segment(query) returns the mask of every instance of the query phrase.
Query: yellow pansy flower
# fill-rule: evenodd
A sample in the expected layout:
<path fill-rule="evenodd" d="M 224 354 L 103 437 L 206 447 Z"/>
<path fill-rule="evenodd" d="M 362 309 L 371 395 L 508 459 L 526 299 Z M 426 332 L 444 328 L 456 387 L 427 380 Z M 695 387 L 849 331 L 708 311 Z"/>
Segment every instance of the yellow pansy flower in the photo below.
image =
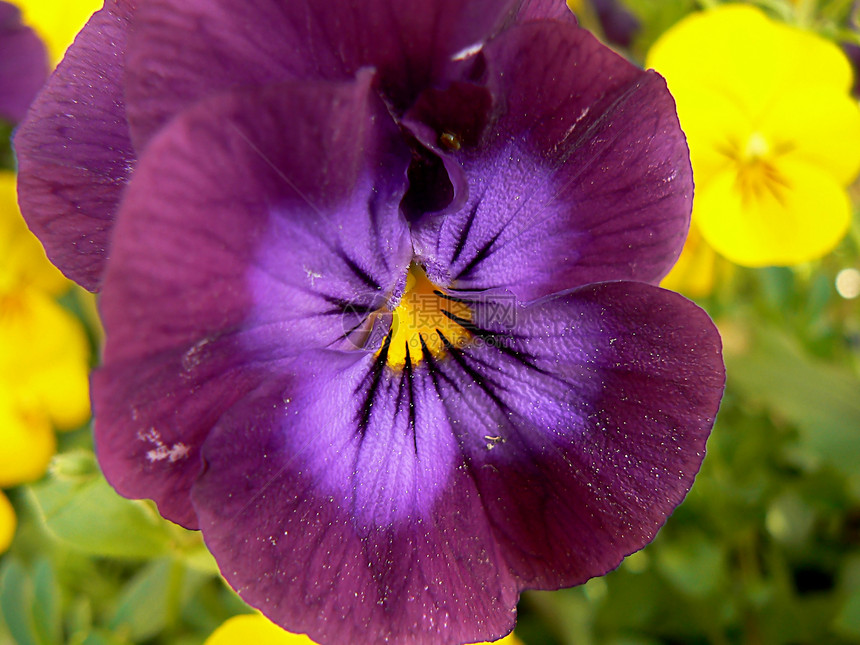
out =
<path fill-rule="evenodd" d="M 745 5 L 728 4 L 688 16 L 661 36 L 650 51 L 645 64 L 664 75 L 677 103 L 680 122 L 688 138 L 696 185 L 692 219 L 706 242 L 728 259 L 744 266 L 791 265 L 818 258 L 832 250 L 848 230 L 852 207 L 845 189 L 860 169 L 860 108 L 849 95 L 853 74 L 845 55 L 832 43 L 812 33 L 769 19 L 761 10 Z"/>
<path fill-rule="evenodd" d="M 17 523 L 15 512 L 8 498 L 0 490 L 0 554 L 4 553 L 9 547 L 13 539 Z"/>
<path fill-rule="evenodd" d="M 103 0 L 12 0 L 21 10 L 26 24 L 33 28 L 46 44 L 52 64 L 56 65 L 62 58 L 67 48 L 73 41 L 75 36 L 86 23 L 94 12 L 102 8 Z"/>
<path fill-rule="evenodd" d="M 245 614 L 232 617 L 219 626 L 207 639 L 203 645 L 235 645 L 241 643 L 253 643 L 257 645 L 316 645 L 313 641 L 305 635 L 298 635 L 285 631 L 260 614 Z M 522 643 L 512 634 L 498 641 L 495 641 L 496 645 L 522 645 Z"/>
<path fill-rule="evenodd" d="M 70 285 L 48 261 L 41 246 L 29 232 L 18 211 L 13 174 L 0 172 L 0 446 L 0 487 L 8 487 L 35 480 L 43 475 L 56 448 L 54 428 L 73 428 L 85 423 L 90 414 L 88 389 L 89 343 L 81 323 L 54 300 L 54 296 L 68 289 Z"/>

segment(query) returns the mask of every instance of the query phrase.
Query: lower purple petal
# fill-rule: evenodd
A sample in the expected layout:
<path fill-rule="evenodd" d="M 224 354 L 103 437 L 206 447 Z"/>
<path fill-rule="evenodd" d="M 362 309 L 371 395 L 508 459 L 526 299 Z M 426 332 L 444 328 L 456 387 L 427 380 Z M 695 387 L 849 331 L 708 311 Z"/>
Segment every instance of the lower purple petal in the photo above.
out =
<path fill-rule="evenodd" d="M 245 599 L 288 630 L 306 632 L 320 642 L 469 642 L 500 637 L 511 628 L 520 590 L 569 586 L 606 572 L 649 541 L 689 489 L 700 464 L 723 390 L 724 374 L 717 332 L 703 311 L 676 294 L 642 283 L 606 283 L 555 296 L 511 313 L 504 300 L 474 303 L 473 344 L 395 371 L 385 366 L 385 345 L 378 355 L 312 352 L 281 370 L 264 387 L 235 405 L 207 439 L 203 451 L 206 467 L 192 494 L 205 539 L 227 579 Z"/>
<path fill-rule="evenodd" d="M 293 370 L 255 396 L 235 407 L 208 439 L 203 451 L 207 469 L 194 488 L 195 506 L 205 538 L 225 577 L 244 599 L 292 632 L 306 632 L 316 641 L 326 643 L 382 643 L 469 642 L 500 637 L 512 628 L 517 594 L 509 574 L 498 566 L 491 532 L 481 510 L 481 500 L 468 471 L 458 468 L 460 453 L 455 433 L 426 373 L 409 382 L 387 376 L 376 382 L 372 357 L 314 353 L 292 365 Z M 366 409 L 367 388 L 377 388 L 370 409 Z M 414 387 L 414 393 L 397 398 L 402 387 Z"/>

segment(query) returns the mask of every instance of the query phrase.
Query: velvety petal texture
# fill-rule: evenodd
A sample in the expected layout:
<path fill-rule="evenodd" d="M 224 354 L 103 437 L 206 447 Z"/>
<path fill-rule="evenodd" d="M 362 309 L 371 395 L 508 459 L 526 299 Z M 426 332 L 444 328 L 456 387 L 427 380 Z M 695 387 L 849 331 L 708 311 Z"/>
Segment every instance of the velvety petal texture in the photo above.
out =
<path fill-rule="evenodd" d="M 109 247 L 109 237 L 120 199 L 136 162 L 136 154 L 131 144 L 123 99 L 123 79 L 126 35 L 135 4 L 128 0 L 107 0 L 105 7 L 92 17 L 37 98 L 18 131 L 14 141 L 19 163 L 19 194 L 23 213 L 30 227 L 43 243 L 50 259 L 71 279 L 91 290 L 99 289 Z"/>
<path fill-rule="evenodd" d="M 230 585 L 276 624 L 322 643 L 461 643 L 498 639 L 512 630 L 520 591 L 577 584 L 604 573 L 649 541 L 692 485 L 725 383 L 718 333 L 705 314 L 689 301 L 655 286 L 676 260 L 688 229 L 692 194 L 691 166 L 672 100 L 660 76 L 634 67 L 581 29 L 562 1 L 428 0 L 423 2 L 280 0 L 112 0 L 88 25 L 33 108 L 18 137 L 22 208 L 56 263 L 85 286 L 102 289 L 100 307 L 107 334 L 103 365 L 93 376 L 96 450 L 106 477 L 123 496 L 154 499 L 164 517 L 201 531 Z"/>
<path fill-rule="evenodd" d="M 15 123 L 22 119 L 28 107 L 47 78 L 48 66 L 46 49 L 35 33 L 29 28 L 22 24 L 20 11 L 14 5 L 0 1 L 0 119 Z"/>
<path fill-rule="evenodd" d="M 154 497 L 164 515 L 189 527 L 197 524 L 186 495 L 199 471 L 198 449 L 221 412 L 264 380 L 270 363 L 288 359 L 309 346 L 355 347 L 354 329 L 368 312 L 383 306 L 409 261 L 409 239 L 396 207 L 405 183 L 406 150 L 387 150 L 380 129 L 395 127 L 379 117 L 383 108 L 369 92 L 369 76 L 345 85 L 296 86 L 276 85 L 224 94 L 202 103 L 171 124 L 147 150 L 124 202 L 100 308 L 108 334 L 103 367 L 95 376 L 96 444 L 107 479 L 124 495 Z"/>
<path fill-rule="evenodd" d="M 384 354 L 346 355 L 329 351 L 310 352 L 224 416 L 204 446 L 205 471 L 193 490 L 195 504 L 207 542 L 231 584 L 275 621 L 322 642 L 459 642 L 502 637 L 513 625 L 513 607 L 521 588 L 552 588 L 583 582 L 610 569 L 650 540 L 687 491 L 699 466 L 724 382 L 718 333 L 702 311 L 681 297 L 648 285 L 616 282 L 586 287 L 513 311 L 515 320 L 500 315 L 506 301 L 475 303 L 474 344 L 396 373 L 383 368 Z"/>
<path fill-rule="evenodd" d="M 492 87 L 500 100 L 495 123 L 485 129 L 481 144 L 452 153 L 468 175 L 468 200 L 456 214 L 422 221 L 415 229 L 416 252 L 426 264 L 432 279 L 458 289 L 508 288 L 525 301 L 598 280 L 631 279 L 656 283 L 668 272 L 680 253 L 687 232 L 692 201 L 691 172 L 686 144 L 674 112 L 674 105 L 660 76 L 637 69 L 580 28 L 559 23 L 537 22 L 510 29 L 485 47 Z"/>
<path fill-rule="evenodd" d="M 421 89 L 445 81 L 451 58 L 483 41 L 497 29 L 515 7 L 514 0 L 437 0 L 433 2 L 373 0 L 357 3 L 351 0 L 336 0 L 322 3 L 315 0 L 254 0 L 251 6 L 231 0 L 152 0 L 141 7 L 129 48 L 128 104 L 131 122 L 137 144 L 145 142 L 170 116 L 198 98 L 223 88 L 292 79 L 348 79 L 364 66 L 376 69 L 380 88 L 394 105 L 402 109 L 415 100 Z M 255 20 L 246 19 L 250 10 Z"/>

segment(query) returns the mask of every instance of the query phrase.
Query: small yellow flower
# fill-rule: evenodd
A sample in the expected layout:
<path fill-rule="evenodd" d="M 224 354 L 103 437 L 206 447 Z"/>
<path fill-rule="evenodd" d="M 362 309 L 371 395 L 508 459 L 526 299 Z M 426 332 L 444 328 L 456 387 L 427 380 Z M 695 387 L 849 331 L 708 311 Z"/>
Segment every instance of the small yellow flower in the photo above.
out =
<path fill-rule="evenodd" d="M 24 22 L 33 28 L 46 44 L 52 64 L 56 65 L 62 58 L 67 48 L 72 42 L 75 36 L 86 23 L 94 12 L 101 8 L 103 4 L 103 0 L 12 0 L 21 10 L 24 18 Z"/>
<path fill-rule="evenodd" d="M 54 295 L 69 289 L 69 283 L 50 265 L 40 245 L 27 229 L 18 210 L 12 173 L 0 173 L 0 446 L 0 487 L 8 487 L 36 480 L 43 475 L 56 448 L 55 428 L 73 428 L 84 424 L 90 415 L 88 387 L 89 345 L 84 329 L 78 320 L 54 301 Z"/>
<path fill-rule="evenodd" d="M 241 643 L 253 643 L 257 645 L 314 645 L 314 642 L 304 635 L 297 635 L 285 631 L 260 614 L 246 614 L 232 617 L 226 621 L 213 632 L 203 645 L 235 645 Z"/>
<path fill-rule="evenodd" d="M 315 645 L 315 643 L 305 635 L 297 635 L 285 631 L 260 614 L 245 614 L 232 617 L 219 626 L 207 639 L 203 645 L 234 645 L 248 643 L 256 645 Z M 522 643 L 512 634 L 498 641 L 494 641 L 495 645 L 522 645 Z M 479 643 L 474 645 L 491 645 Z"/>
<path fill-rule="evenodd" d="M 13 539 L 17 523 L 15 512 L 8 498 L 0 490 L 0 554 L 4 553 L 9 547 Z"/>
<path fill-rule="evenodd" d="M 646 64 L 664 75 L 676 100 L 681 124 L 688 138 L 696 183 L 693 220 L 707 243 L 731 261 L 746 266 L 791 265 L 820 257 L 834 248 L 850 226 L 851 206 L 845 189 L 860 169 L 860 110 L 849 94 L 853 78 L 849 63 L 837 46 L 810 32 L 773 21 L 755 7 L 728 4 L 687 17 L 665 33 L 650 50 Z"/>
<path fill-rule="evenodd" d="M 28 408 L 19 404 L 4 387 L 0 387 L 0 449 L 0 488 L 6 488 L 37 480 L 44 474 L 56 449 L 56 439 L 49 419 L 37 409 Z"/>

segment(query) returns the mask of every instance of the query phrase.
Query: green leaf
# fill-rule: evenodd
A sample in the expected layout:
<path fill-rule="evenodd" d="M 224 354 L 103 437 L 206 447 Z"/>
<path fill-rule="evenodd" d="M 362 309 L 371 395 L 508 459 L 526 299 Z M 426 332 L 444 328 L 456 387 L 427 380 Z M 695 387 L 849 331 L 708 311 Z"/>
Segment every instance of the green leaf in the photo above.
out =
<path fill-rule="evenodd" d="M 686 595 L 693 597 L 702 597 L 714 594 L 725 579 L 725 556 L 720 544 L 701 535 L 691 533 L 671 542 L 664 542 L 658 552 L 657 564 L 660 571 L 672 584 Z"/>
<path fill-rule="evenodd" d="M 844 605 L 835 620 L 834 627 L 837 632 L 846 636 L 860 639 L 860 589 L 849 595 Z"/>
<path fill-rule="evenodd" d="M 36 630 L 36 625 L 32 611 L 33 601 L 33 587 L 24 568 L 17 560 L 9 558 L 5 560 L 0 577 L 0 606 L 7 626 L 12 637 L 17 645 L 41 645 L 44 641 L 40 640 Z"/>
<path fill-rule="evenodd" d="M 110 487 L 98 471 L 92 453 L 79 451 L 58 456 L 49 477 L 29 487 L 49 533 L 65 544 L 90 555 L 121 558 L 151 558 L 164 554 L 169 550 L 172 538 L 169 527 L 146 502 L 123 499 Z"/>
<path fill-rule="evenodd" d="M 798 428 L 803 447 L 848 475 L 856 472 L 860 456 L 860 380 L 848 370 L 824 363 L 810 356 L 793 340 L 776 328 L 731 325 L 726 336 L 733 340 L 727 343 L 725 356 L 730 386 L 738 388 L 747 399 L 765 404 L 776 417 L 789 421 Z"/>
<path fill-rule="evenodd" d="M 120 597 L 119 602 L 109 623 L 110 629 L 117 633 L 127 635 L 129 639 L 136 642 L 152 638 L 169 627 L 176 624 L 181 610 L 209 576 L 195 572 L 186 570 L 182 563 L 170 558 L 163 558 L 148 564 L 139 571 L 129 583 Z"/>
<path fill-rule="evenodd" d="M 40 637 L 46 642 L 53 643 L 62 643 L 62 622 L 61 601 L 58 582 L 52 566 L 49 560 L 42 558 L 35 564 L 33 572 L 34 598 L 33 614 Z"/>

